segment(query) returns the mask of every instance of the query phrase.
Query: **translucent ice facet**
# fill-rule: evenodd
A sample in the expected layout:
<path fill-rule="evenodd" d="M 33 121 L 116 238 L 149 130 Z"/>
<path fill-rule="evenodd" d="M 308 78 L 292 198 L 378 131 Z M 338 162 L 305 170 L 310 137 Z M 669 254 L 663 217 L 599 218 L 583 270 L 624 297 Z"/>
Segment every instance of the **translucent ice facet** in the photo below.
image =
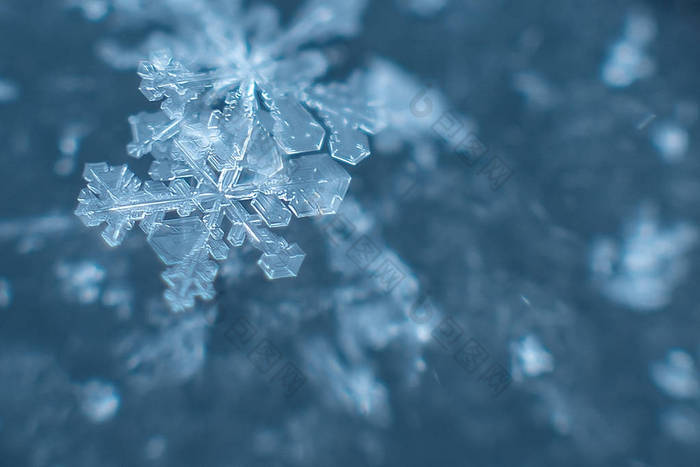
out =
<path fill-rule="evenodd" d="M 319 151 L 322 145 L 325 131 L 315 120 L 311 114 L 296 100 L 289 96 L 274 97 L 271 106 L 271 114 L 274 120 L 274 126 L 272 131 L 275 140 L 283 151 L 290 155 L 299 153 Z"/>
<path fill-rule="evenodd" d="M 251 203 L 252 206 L 270 228 L 281 227 L 288 225 L 291 219 L 292 213 L 286 207 L 277 197 L 260 193 Z"/>
<path fill-rule="evenodd" d="M 208 260 L 204 252 L 186 257 L 184 261 L 168 269 L 162 274 L 162 278 L 169 287 L 164 294 L 173 311 L 182 311 L 193 308 L 196 296 L 209 301 L 215 294 L 213 283 L 219 268 L 214 261 Z"/>
<path fill-rule="evenodd" d="M 273 254 L 263 254 L 257 263 L 263 270 L 266 276 L 270 279 L 275 279 L 291 277 L 296 277 L 300 267 L 303 262 L 305 255 L 297 244 L 293 244 L 280 251 Z"/>
<path fill-rule="evenodd" d="M 289 203 L 289 207 L 297 217 L 305 217 L 319 215 L 334 214 L 348 189 L 351 177 L 341 166 L 323 154 L 300 157 L 289 161 L 290 172 L 286 183 L 280 192 L 280 196 Z"/>
<path fill-rule="evenodd" d="M 324 121 L 328 125 L 331 132 L 329 140 L 330 155 L 334 158 L 353 165 L 357 164 L 366 158 L 370 155 L 369 140 L 367 135 L 352 127 L 346 119 L 329 115 Z"/>
<path fill-rule="evenodd" d="M 199 244 L 207 237 L 208 232 L 203 222 L 197 217 L 186 217 L 164 221 L 158 225 L 148 237 L 148 242 L 163 262 L 167 265 L 172 265 L 180 262 Z"/>
<path fill-rule="evenodd" d="M 152 113 L 142 112 L 129 117 L 133 140 L 127 147 L 128 155 L 139 158 L 148 153 L 151 152 L 153 143 L 159 141 L 167 139 L 173 135 L 177 130 L 178 121 L 174 122 L 169 119 L 162 113 Z"/>

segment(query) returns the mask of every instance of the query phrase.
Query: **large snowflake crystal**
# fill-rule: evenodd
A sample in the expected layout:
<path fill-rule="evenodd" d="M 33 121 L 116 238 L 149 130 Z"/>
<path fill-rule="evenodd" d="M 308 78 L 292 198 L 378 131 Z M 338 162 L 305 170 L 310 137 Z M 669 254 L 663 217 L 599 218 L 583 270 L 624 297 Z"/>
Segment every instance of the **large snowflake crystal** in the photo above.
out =
<path fill-rule="evenodd" d="M 152 180 L 142 182 L 125 166 L 110 166 L 105 163 L 86 164 L 84 176 L 88 186 L 81 191 L 76 213 L 88 227 L 107 223 L 102 236 L 110 246 L 117 246 L 138 220 L 154 251 L 169 268 L 162 275 L 169 288 L 164 295 L 172 309 L 178 311 L 193 307 L 195 298 L 213 299 L 213 282 L 218 270 L 217 260 L 225 260 L 231 246 L 241 246 L 245 240 L 262 252 L 258 263 L 269 279 L 296 276 L 305 253 L 269 230 L 288 225 L 293 214 L 298 217 L 334 214 L 341 202 L 350 183 L 350 176 L 334 159 L 355 165 L 369 155 L 368 135 L 378 128 L 372 104 L 363 99 L 363 76 L 355 74 L 345 83 L 317 84 L 328 68 L 328 61 L 320 51 L 302 47 L 332 36 L 331 31 L 347 32 L 352 3 L 310 1 L 288 28 L 280 32 L 274 15 L 268 14 L 231 18 L 239 27 L 229 29 L 226 16 L 212 9 L 198 8 L 197 17 L 208 26 L 197 35 L 188 36 L 189 48 L 185 50 L 182 43 L 173 48 L 183 53 L 183 59 L 175 59 L 169 51 L 157 51 L 139 66 L 142 93 L 151 101 L 162 101 L 160 113 L 141 113 L 129 118 L 134 139 L 128 146 L 128 154 L 139 159 L 148 153 L 154 158 L 149 171 Z"/>

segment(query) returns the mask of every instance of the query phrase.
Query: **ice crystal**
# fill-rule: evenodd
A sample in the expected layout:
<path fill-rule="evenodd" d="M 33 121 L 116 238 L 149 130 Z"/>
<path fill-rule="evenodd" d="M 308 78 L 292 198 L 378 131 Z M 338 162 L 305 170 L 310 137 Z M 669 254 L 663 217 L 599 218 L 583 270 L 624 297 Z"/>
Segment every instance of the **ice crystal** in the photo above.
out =
<path fill-rule="evenodd" d="M 323 382 L 331 387 L 324 393 L 327 398 L 327 403 L 333 406 L 338 405 L 351 413 L 359 413 L 369 417 L 377 424 L 384 425 L 390 421 L 388 398 L 389 394 L 385 386 L 375 376 L 372 369 L 364 366 L 354 368 L 350 368 L 343 364 L 340 357 L 327 342 L 319 340 L 312 340 L 304 345 L 305 359 L 310 377 Z"/>
<path fill-rule="evenodd" d="M 198 314 L 192 313 L 175 315 L 170 313 L 161 304 L 153 307 L 159 315 L 150 324 L 154 332 L 139 331 L 125 336 L 117 346 L 117 354 L 125 360 L 123 369 L 127 375 L 129 385 L 141 391 L 148 391 L 160 385 L 168 385 L 188 380 L 200 370 L 206 360 L 207 354 L 207 341 L 210 329 L 207 314 Z"/>
<path fill-rule="evenodd" d="M 415 77 L 396 64 L 382 58 L 375 58 L 370 62 L 367 77 L 367 90 L 381 112 L 382 131 L 378 133 L 375 142 L 378 152 L 400 154 L 402 159 L 416 165 L 422 171 L 421 178 L 428 171 L 434 170 L 437 165 L 437 158 L 444 146 L 453 151 L 466 136 L 477 132 L 476 123 L 469 117 L 451 110 L 445 94 L 435 87 L 424 85 Z M 438 123 L 441 118 L 454 119 L 455 123 L 450 135 L 437 131 Z M 405 157 L 408 150 L 410 157 Z"/>
<path fill-rule="evenodd" d="M 355 73 L 346 83 L 318 83 L 330 64 L 321 52 L 304 46 L 354 30 L 360 2 L 324 2 L 309 0 L 288 28 L 280 30 L 273 9 L 255 10 L 247 15 L 235 7 L 216 9 L 217 1 L 209 5 L 197 1 L 185 9 L 193 13 L 188 31 L 171 43 L 178 57 L 165 48 L 154 52 L 138 66 L 142 92 L 149 101 L 161 101 L 161 112 L 143 112 L 129 118 L 134 139 L 126 149 L 135 159 L 150 154 L 154 159 L 149 171 L 151 179 L 143 182 L 126 167 L 97 163 L 87 164 L 83 174 L 88 186 L 81 191 L 76 213 L 87 226 L 107 224 L 102 236 L 110 246 L 118 246 L 137 221 L 151 246 L 168 268 L 162 275 L 169 288 L 164 295 L 173 311 L 192 308 L 195 298 L 210 299 L 214 296 L 213 282 L 219 268 L 216 262 L 227 258 L 230 247 L 242 245 L 246 239 L 262 253 L 258 264 L 270 279 L 296 276 L 305 255 L 297 244 L 291 244 L 270 230 L 288 225 L 293 214 L 298 217 L 334 214 L 347 191 L 351 176 L 335 160 L 355 165 L 370 154 L 368 136 L 379 127 L 373 106 L 363 90 L 364 76 Z M 202 25 L 194 31 L 192 24 Z"/>

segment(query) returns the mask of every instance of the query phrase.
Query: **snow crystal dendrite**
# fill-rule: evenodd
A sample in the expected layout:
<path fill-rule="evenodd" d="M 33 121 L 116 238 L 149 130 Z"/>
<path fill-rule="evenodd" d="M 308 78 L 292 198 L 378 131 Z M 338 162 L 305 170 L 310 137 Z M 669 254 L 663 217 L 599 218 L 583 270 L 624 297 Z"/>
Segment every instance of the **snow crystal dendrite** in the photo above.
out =
<path fill-rule="evenodd" d="M 102 236 L 111 247 L 120 244 L 137 220 L 155 252 L 168 267 L 162 276 L 169 287 L 164 296 L 172 309 L 178 311 L 193 307 L 195 296 L 210 300 L 214 295 L 213 282 L 219 268 L 215 261 L 227 258 L 231 246 L 241 246 L 245 240 L 262 252 L 258 263 L 269 279 L 296 276 L 304 257 L 302 250 L 269 230 L 288 225 L 293 214 L 298 217 L 334 214 L 343 198 L 351 178 L 336 160 L 355 165 L 369 155 L 368 135 L 378 128 L 372 105 L 363 98 L 363 76 L 355 74 L 345 83 L 318 84 L 330 64 L 320 51 L 302 47 L 336 35 L 349 35 L 364 2 L 324 2 L 312 0 L 302 8 L 298 18 L 281 31 L 274 13 L 247 17 L 241 10 L 229 17 L 202 2 L 193 2 L 192 20 L 203 26 L 190 28 L 176 42 L 177 58 L 168 50 L 158 50 L 139 65 L 140 91 L 151 101 L 162 101 L 160 113 L 140 113 L 129 118 L 134 136 L 127 153 L 138 159 L 149 153 L 154 158 L 149 171 L 151 179 L 143 182 L 126 167 L 97 163 L 87 164 L 83 173 L 88 186 L 80 192 L 76 213 L 88 227 L 106 223 Z"/>

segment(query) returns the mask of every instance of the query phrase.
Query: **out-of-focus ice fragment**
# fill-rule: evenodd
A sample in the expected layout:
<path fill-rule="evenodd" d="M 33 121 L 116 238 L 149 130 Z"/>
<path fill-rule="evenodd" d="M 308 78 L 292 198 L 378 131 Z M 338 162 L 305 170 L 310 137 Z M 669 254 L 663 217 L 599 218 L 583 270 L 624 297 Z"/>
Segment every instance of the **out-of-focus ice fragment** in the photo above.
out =
<path fill-rule="evenodd" d="M 199 371 L 206 359 L 206 342 L 208 335 L 208 320 L 203 314 L 177 314 L 166 320 L 162 329 L 155 335 L 134 335 L 125 337 L 118 347 L 118 352 L 126 358 L 125 364 L 129 383 L 141 391 L 147 391 L 161 385 L 169 385 L 187 380 Z"/>
<path fill-rule="evenodd" d="M 529 104 L 538 109 L 549 109 L 555 102 L 555 96 L 549 84 L 542 75 L 533 71 L 523 71 L 515 74 L 512 81 L 514 89 L 522 95 L 523 95 Z"/>
<path fill-rule="evenodd" d="M 655 65 L 653 61 L 646 53 L 646 47 L 654 38 L 656 34 L 656 24 L 654 18 L 644 12 L 633 12 L 627 15 L 624 35 L 611 46 L 607 59 L 603 66 L 601 75 L 604 82 L 610 87 L 626 87 L 638 80 L 650 76 L 655 70 Z"/>
<path fill-rule="evenodd" d="M 686 254 L 696 242 L 697 236 L 696 229 L 686 223 L 682 223 L 663 229 L 659 227 L 656 213 L 652 208 L 645 206 L 635 220 L 628 224 L 623 242 L 619 245 L 609 239 L 599 239 L 594 242 L 591 257 L 591 267 L 594 278 L 605 295 L 617 302 L 644 312 L 654 311 L 668 304 L 674 288 L 685 275 L 689 267 Z"/>
<path fill-rule="evenodd" d="M 689 139 L 688 132 L 680 126 L 674 123 L 666 122 L 655 126 L 652 132 L 652 141 L 654 145 L 660 153 L 665 161 L 672 163 L 677 162 L 683 159 L 687 152 L 689 143 Z"/>
<path fill-rule="evenodd" d="M 145 457 L 149 460 L 153 461 L 161 458 L 165 452 L 167 445 L 167 439 L 161 435 L 157 435 L 150 438 L 147 442 L 145 448 Z"/>
<path fill-rule="evenodd" d="M 87 125 L 80 123 L 70 123 L 64 127 L 58 142 L 58 146 L 61 156 L 57 161 L 54 167 L 57 174 L 63 176 L 70 175 L 75 170 L 76 157 L 83 139 L 89 132 Z"/>
<path fill-rule="evenodd" d="M 12 292 L 10 284 L 8 280 L 4 278 L 0 278 L 0 308 L 8 308 L 11 303 L 12 299 Z"/>
<path fill-rule="evenodd" d="M 314 340 L 304 346 L 304 351 L 307 368 L 306 374 L 320 387 L 326 388 L 324 394 L 329 404 L 338 405 L 348 413 L 361 415 L 381 426 L 387 424 L 391 417 L 388 400 L 389 396 L 386 386 L 375 376 L 371 367 L 367 366 L 348 367 L 339 357 L 338 353 L 325 341 Z"/>
<path fill-rule="evenodd" d="M 10 81 L 5 79 L 0 78 L 0 103 L 9 102 L 15 100 L 19 97 L 19 89 L 17 85 Z"/>
<path fill-rule="evenodd" d="M 697 368 L 693 361 L 692 357 L 685 351 L 678 349 L 673 349 L 668 352 L 665 360 L 654 362 L 650 365 L 650 371 L 651 377 L 655 384 L 669 396 L 680 399 L 684 399 L 697 397 L 700 393 L 700 382 Z"/>
<path fill-rule="evenodd" d="M 539 340 L 536 336 L 530 334 L 511 344 L 512 362 L 512 370 L 513 378 L 517 380 L 522 380 L 527 377 L 535 377 L 554 370 L 554 361 L 552 355 L 544 348 Z"/>
<path fill-rule="evenodd" d="M 695 410 L 688 408 L 672 407 L 664 411 L 661 420 L 661 424 L 665 432 L 674 439 L 681 442 L 697 446 L 700 441 L 700 414 Z"/>
<path fill-rule="evenodd" d="M 401 8 L 415 15 L 427 18 L 439 14 L 445 7 L 449 0 L 396 0 L 397 5 Z"/>
<path fill-rule="evenodd" d="M 99 380 L 91 380 L 79 387 L 79 402 L 82 413 L 91 421 L 95 423 L 102 423 L 107 421 L 114 417 L 120 405 L 120 397 L 116 388 L 113 384 Z"/>
<path fill-rule="evenodd" d="M 105 271 L 103 267 L 96 263 L 88 261 L 83 261 L 75 263 L 63 262 L 58 265 L 56 269 L 56 273 L 59 283 L 64 294 L 68 299 L 83 304 L 91 304 L 96 302 L 100 296 L 102 283 L 105 277 Z"/>
<path fill-rule="evenodd" d="M 109 12 L 110 4 L 107 0 L 67 0 L 67 7 L 79 8 L 85 18 L 90 21 L 97 22 L 105 18 Z M 119 0 L 116 0 L 115 3 L 120 3 Z"/>

